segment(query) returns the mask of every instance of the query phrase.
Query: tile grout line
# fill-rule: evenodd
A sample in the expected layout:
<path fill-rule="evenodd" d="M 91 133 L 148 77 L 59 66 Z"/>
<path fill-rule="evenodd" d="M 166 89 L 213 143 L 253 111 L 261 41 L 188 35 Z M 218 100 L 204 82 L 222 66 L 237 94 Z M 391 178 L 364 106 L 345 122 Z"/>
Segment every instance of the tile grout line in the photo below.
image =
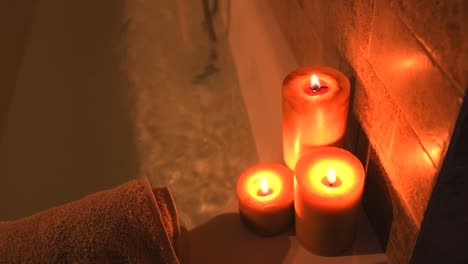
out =
<path fill-rule="evenodd" d="M 373 138 L 372 136 L 368 136 L 370 144 L 374 149 L 379 159 L 382 164 L 383 169 L 387 174 L 389 176 L 388 179 L 389 180 L 391 185 L 395 190 L 396 194 L 398 198 L 406 208 L 408 214 L 410 218 L 417 227 L 419 230 L 421 227 L 421 223 L 418 223 L 415 213 L 410 205 L 410 203 L 406 197 L 403 194 L 402 190 L 400 189 L 400 185 L 393 171 L 393 170 L 388 169 L 390 168 L 388 160 L 384 158 L 380 158 L 382 154 L 383 154 L 381 148 L 377 145 L 379 144 L 373 143 L 371 142 Z M 370 153 L 370 149 L 369 147 L 369 151 Z"/>
<path fill-rule="evenodd" d="M 391 154 L 393 147 L 392 149 L 395 134 L 398 120 L 399 120 L 400 114 L 401 114 L 401 110 L 399 108 L 395 118 L 392 130 L 391 138 L 389 144 L 389 148 L 386 155 L 386 159 L 388 159 L 390 156 L 390 152 Z"/>
<path fill-rule="evenodd" d="M 398 105 L 398 102 L 392 96 L 388 91 L 387 86 L 383 81 L 379 74 L 374 68 L 370 60 L 365 58 L 370 66 L 370 70 L 374 73 L 376 78 L 381 82 L 383 86 L 387 91 L 388 95 L 395 103 L 395 107 L 397 108 L 398 112 L 397 118 L 402 112 L 402 111 Z M 408 123 L 408 125 L 416 137 L 418 141 L 418 142 L 431 162 L 433 166 L 433 167 L 437 169 L 435 162 L 432 159 L 427 149 L 423 144 L 418 134 L 414 128 L 407 120 L 405 116 L 403 114 L 403 116 Z M 395 128 L 396 126 L 396 122 L 398 121 L 395 121 Z M 393 133 L 392 135 L 392 142 L 393 140 Z"/>
<path fill-rule="evenodd" d="M 365 56 L 368 60 L 369 59 L 371 47 L 372 41 L 372 33 L 373 35 L 376 13 L 376 0 L 373 0 L 372 3 L 373 3 L 372 10 L 372 16 L 370 24 L 369 36 L 368 37 L 367 46 L 365 52 Z"/>

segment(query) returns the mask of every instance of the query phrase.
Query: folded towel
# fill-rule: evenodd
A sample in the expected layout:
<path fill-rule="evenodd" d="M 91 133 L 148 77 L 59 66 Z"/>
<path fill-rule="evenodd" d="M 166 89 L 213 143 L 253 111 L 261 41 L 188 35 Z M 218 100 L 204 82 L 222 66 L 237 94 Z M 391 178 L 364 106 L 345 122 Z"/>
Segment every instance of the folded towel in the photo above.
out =
<path fill-rule="evenodd" d="M 13 221 L 0 222 L 0 263 L 179 263 L 176 253 L 180 232 L 179 221 L 175 205 L 169 190 L 165 188 L 158 188 L 152 189 L 146 178 L 140 178 L 119 186 L 113 189 L 99 192 L 85 197 L 80 200 L 44 211 L 28 217 Z"/>

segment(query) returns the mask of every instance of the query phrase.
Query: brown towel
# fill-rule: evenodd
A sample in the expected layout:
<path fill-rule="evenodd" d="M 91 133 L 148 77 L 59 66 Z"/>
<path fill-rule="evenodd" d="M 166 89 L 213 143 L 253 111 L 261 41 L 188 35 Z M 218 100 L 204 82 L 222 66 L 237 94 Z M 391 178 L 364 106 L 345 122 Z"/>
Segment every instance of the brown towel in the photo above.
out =
<path fill-rule="evenodd" d="M 180 230 L 176 208 L 169 190 L 165 188 L 152 189 L 146 178 L 140 178 L 119 186 L 113 189 L 99 192 L 85 197 L 80 200 L 44 211 L 31 216 L 14 221 L 0 222 L 0 263 L 179 263 L 176 252 Z"/>

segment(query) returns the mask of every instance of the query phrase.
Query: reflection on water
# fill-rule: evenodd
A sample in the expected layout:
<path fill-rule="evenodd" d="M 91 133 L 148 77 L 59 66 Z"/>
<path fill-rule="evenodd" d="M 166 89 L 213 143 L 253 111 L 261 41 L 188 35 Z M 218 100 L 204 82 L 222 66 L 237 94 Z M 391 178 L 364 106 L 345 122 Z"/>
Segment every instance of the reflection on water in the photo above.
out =
<path fill-rule="evenodd" d="M 130 87 L 136 94 L 135 114 L 138 152 L 140 156 L 142 173 L 149 177 L 152 185 L 169 185 L 174 195 L 183 222 L 189 228 L 199 224 L 218 213 L 235 200 L 235 183 L 241 172 L 256 161 L 255 149 L 247 117 L 225 38 L 219 36 L 216 43 L 209 39 L 203 14 L 202 1 L 180 1 L 171 1 L 134 3 L 128 14 L 129 21 L 127 30 L 128 38 L 126 50 L 125 72 L 129 73 Z"/>

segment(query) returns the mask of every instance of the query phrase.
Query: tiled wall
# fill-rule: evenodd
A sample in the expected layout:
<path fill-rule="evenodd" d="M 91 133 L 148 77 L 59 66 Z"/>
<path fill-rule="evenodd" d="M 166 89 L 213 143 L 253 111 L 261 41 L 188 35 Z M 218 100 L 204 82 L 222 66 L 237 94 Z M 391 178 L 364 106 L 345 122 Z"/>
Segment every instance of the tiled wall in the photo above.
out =
<path fill-rule="evenodd" d="M 466 208 L 468 201 L 468 94 L 465 94 L 463 103 L 452 136 L 444 161 L 440 170 L 430 199 L 413 254 L 411 263 L 468 263 L 468 256 L 466 253 L 466 234 L 468 234 L 468 212 Z"/>
<path fill-rule="evenodd" d="M 322 64 L 338 68 L 354 80 L 354 102 L 353 111 L 365 133 L 360 136 L 359 149 L 366 145 L 364 141 L 369 141 L 371 150 L 364 152 L 363 160 L 367 163 L 369 186 L 376 185 L 386 189 L 387 198 L 382 197 L 383 193 L 367 189 L 367 200 L 386 200 L 390 208 L 386 213 L 384 208 L 373 208 L 372 202 L 367 204 L 369 218 L 380 227 L 381 236 L 391 261 L 402 264 L 409 260 L 437 174 L 441 166 L 468 81 L 467 58 L 468 43 L 462 38 L 467 36 L 467 29 L 463 11 L 468 5 L 463 6 L 463 0 L 444 1 L 363 0 L 296 0 L 292 1 L 274 0 L 270 4 L 282 31 L 300 65 Z M 388 221 L 388 226 L 382 228 L 381 221 Z"/>

